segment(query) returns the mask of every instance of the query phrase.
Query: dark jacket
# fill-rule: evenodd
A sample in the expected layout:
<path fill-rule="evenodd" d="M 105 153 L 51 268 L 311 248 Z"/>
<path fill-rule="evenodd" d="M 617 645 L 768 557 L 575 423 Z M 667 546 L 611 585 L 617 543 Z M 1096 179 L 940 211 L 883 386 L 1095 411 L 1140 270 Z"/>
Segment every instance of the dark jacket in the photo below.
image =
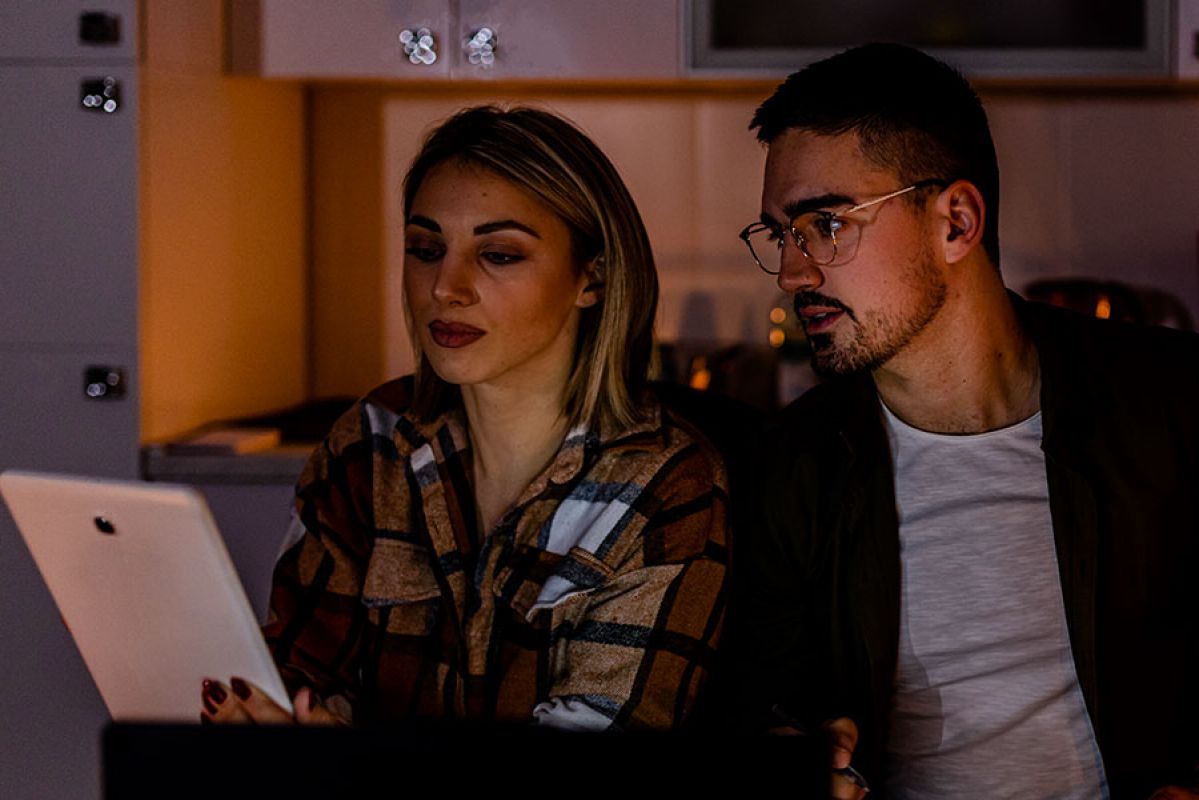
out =
<path fill-rule="evenodd" d="M 1043 439 L 1052 520 L 1073 657 L 1114 797 L 1147 796 L 1147 788 L 1169 782 L 1192 783 L 1199 756 L 1199 356 L 1199 336 L 1095 320 L 1012 298 L 1040 356 Z M 814 727 L 834 717 L 853 717 L 862 734 L 854 762 L 880 787 L 897 656 L 900 602 L 900 554 L 891 457 L 873 378 L 865 374 L 835 380 L 816 388 L 785 410 L 766 440 L 757 520 L 741 533 L 736 613 L 740 707 L 755 727 L 769 726 L 774 705 Z"/>

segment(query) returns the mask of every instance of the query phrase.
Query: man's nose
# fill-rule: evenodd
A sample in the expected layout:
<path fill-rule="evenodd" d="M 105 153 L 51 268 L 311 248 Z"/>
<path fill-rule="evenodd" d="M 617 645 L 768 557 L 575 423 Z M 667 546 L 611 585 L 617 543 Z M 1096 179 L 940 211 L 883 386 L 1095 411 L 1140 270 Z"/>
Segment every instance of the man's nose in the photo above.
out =
<path fill-rule="evenodd" d="M 476 270 L 473 261 L 465 256 L 447 251 L 439 266 L 432 290 L 433 298 L 443 305 L 471 305 L 478 300 L 476 284 Z"/>
<path fill-rule="evenodd" d="M 807 290 L 815 290 L 824 284 L 824 274 L 822 268 L 813 263 L 794 242 L 787 240 L 780 252 L 780 270 L 776 281 L 782 291 L 792 294 Z"/>

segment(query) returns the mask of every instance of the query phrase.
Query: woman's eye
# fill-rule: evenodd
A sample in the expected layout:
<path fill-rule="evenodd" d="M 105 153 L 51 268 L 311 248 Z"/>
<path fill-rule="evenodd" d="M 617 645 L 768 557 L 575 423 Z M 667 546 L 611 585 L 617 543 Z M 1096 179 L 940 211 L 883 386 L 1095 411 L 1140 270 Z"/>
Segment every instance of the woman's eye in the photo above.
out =
<path fill-rule="evenodd" d="M 406 247 L 405 253 L 422 262 L 432 262 L 441 258 L 444 253 L 444 248 L 425 245 L 416 244 Z"/>
<path fill-rule="evenodd" d="M 523 256 L 518 254 L 498 251 L 484 251 L 481 257 L 491 264 L 500 266 L 507 265 L 523 260 Z"/>

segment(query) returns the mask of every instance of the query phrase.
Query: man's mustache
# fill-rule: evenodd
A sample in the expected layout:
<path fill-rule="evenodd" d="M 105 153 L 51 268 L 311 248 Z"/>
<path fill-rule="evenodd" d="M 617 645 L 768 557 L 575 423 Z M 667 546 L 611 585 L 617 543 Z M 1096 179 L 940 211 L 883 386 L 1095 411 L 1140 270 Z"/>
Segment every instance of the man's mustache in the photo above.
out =
<path fill-rule="evenodd" d="M 800 291 L 793 298 L 793 308 L 798 317 L 805 306 L 818 306 L 832 308 L 842 311 L 855 322 L 857 321 L 854 311 L 838 300 L 813 291 Z"/>

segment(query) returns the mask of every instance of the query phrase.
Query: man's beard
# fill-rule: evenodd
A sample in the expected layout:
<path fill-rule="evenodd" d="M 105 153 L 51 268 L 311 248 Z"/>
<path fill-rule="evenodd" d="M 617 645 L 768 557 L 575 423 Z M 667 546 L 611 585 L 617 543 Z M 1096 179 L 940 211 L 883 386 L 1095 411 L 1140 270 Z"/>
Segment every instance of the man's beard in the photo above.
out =
<path fill-rule="evenodd" d="M 837 301 L 821 296 L 822 303 L 842 307 L 846 312 L 842 323 L 853 325 L 851 341 L 838 344 L 833 332 L 809 335 L 809 343 L 812 349 L 812 368 L 821 376 L 830 377 L 850 374 L 864 370 L 874 370 L 887 362 L 907 346 L 932 320 L 944 304 L 947 294 L 947 287 L 943 277 L 933 264 L 931 251 L 925 250 L 905 271 L 904 284 L 918 288 L 917 305 L 909 309 L 867 311 L 859 316 Z M 802 293 L 795 298 L 798 306 L 802 298 L 810 304 L 816 299 L 806 299 Z M 842 340 L 847 333 L 841 331 Z"/>

